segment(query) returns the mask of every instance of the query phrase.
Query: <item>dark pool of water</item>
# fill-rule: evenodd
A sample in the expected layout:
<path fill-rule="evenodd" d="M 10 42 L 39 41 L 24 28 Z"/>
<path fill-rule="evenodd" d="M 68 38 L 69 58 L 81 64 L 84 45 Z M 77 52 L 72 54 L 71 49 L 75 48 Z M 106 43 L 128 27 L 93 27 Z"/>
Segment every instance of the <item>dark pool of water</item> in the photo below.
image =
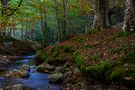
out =
<path fill-rule="evenodd" d="M 14 63 L 9 65 L 8 68 L 8 70 L 17 69 L 19 69 L 20 66 L 24 64 L 29 64 L 31 66 L 30 71 L 30 75 L 29 79 L 10 79 L 4 78 L 0 76 L 0 88 L 4 87 L 8 85 L 17 84 L 23 84 L 25 86 L 30 87 L 35 89 L 33 90 L 60 90 L 60 85 L 58 84 L 50 84 L 48 78 L 48 74 L 45 74 L 36 72 L 36 67 L 33 63 L 34 57 L 34 55 L 30 56 L 26 56 L 22 57 L 25 59 L 18 61 L 14 62 Z"/>

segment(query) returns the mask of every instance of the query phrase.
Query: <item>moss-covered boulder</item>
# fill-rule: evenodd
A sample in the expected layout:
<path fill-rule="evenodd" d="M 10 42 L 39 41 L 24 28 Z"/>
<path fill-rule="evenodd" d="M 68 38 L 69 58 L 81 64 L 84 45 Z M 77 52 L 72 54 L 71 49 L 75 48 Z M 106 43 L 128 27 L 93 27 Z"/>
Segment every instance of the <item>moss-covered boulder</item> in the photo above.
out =
<path fill-rule="evenodd" d="M 60 65 L 66 63 L 66 61 L 73 59 L 72 58 L 72 54 L 75 50 L 76 49 L 72 46 L 57 46 L 53 47 L 49 47 L 38 52 L 37 51 L 35 63 L 37 65 L 43 63 L 44 61 L 50 64 L 55 65 Z"/>

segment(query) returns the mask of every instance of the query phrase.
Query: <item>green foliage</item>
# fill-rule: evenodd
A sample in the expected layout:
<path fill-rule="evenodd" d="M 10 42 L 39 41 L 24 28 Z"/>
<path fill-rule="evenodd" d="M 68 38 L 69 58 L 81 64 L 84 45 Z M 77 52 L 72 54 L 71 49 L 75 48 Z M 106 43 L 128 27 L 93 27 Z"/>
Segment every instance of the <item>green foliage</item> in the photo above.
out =
<path fill-rule="evenodd" d="M 121 53 L 119 52 L 123 49 L 121 48 L 114 48 L 111 50 L 112 54 Z"/>
<path fill-rule="evenodd" d="M 87 44 L 86 44 L 82 46 L 82 50 L 83 49 L 91 48 L 91 46 Z"/>
<path fill-rule="evenodd" d="M 98 29 L 91 29 L 89 30 L 88 30 L 87 34 L 92 35 L 90 34 L 99 33 L 100 30 Z"/>
<path fill-rule="evenodd" d="M 104 73 L 111 68 L 111 63 L 107 61 L 104 61 L 95 65 L 86 67 L 86 72 L 89 73 L 94 74 L 98 77 L 104 78 Z"/>
<path fill-rule="evenodd" d="M 119 32 L 117 36 L 120 37 L 131 36 L 135 36 L 135 33 L 129 32 L 127 30 L 123 32 Z"/>
<path fill-rule="evenodd" d="M 72 46 L 55 46 L 57 47 L 53 47 L 53 48 L 49 50 L 52 52 L 58 52 L 62 50 L 63 50 L 64 53 L 68 53 L 76 51 L 74 50 L 76 49 Z"/>
<path fill-rule="evenodd" d="M 39 64 L 47 60 L 47 50 L 46 52 L 43 48 L 43 50 L 36 52 L 36 64 Z"/>
<path fill-rule="evenodd" d="M 118 33 L 118 37 L 124 37 L 129 35 L 129 32 L 125 31 L 126 32 L 120 32 Z"/>
<path fill-rule="evenodd" d="M 110 80 L 114 80 L 122 78 L 120 77 L 124 75 L 125 75 L 126 71 L 127 70 L 123 67 L 116 67 L 111 73 L 109 77 L 107 78 Z"/>
<path fill-rule="evenodd" d="M 86 40 L 86 38 L 84 37 L 78 36 L 80 37 L 74 38 L 73 37 L 73 41 L 80 42 L 85 42 Z"/>
<path fill-rule="evenodd" d="M 119 48 L 114 48 L 111 50 L 112 54 L 117 54 L 121 52 L 122 51 L 126 52 L 126 53 L 130 52 L 129 48 L 124 46 Z"/>
<path fill-rule="evenodd" d="M 77 50 L 75 53 L 74 51 L 73 58 L 74 62 L 76 66 L 80 68 L 84 63 L 85 62 L 87 58 L 79 53 Z"/>
<path fill-rule="evenodd" d="M 95 61 L 99 61 L 101 57 L 99 53 L 95 53 L 94 55 L 90 57 L 91 59 Z"/>
<path fill-rule="evenodd" d="M 123 61 L 127 63 L 135 63 L 135 51 L 130 51 L 132 52 L 129 52 L 126 56 L 122 58 Z"/>

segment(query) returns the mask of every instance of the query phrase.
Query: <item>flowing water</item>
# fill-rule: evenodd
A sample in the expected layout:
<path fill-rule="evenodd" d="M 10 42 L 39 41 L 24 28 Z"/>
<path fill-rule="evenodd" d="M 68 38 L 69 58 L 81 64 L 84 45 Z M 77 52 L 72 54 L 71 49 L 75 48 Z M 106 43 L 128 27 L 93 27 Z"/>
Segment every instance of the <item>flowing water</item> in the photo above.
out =
<path fill-rule="evenodd" d="M 29 87 L 34 89 L 35 90 L 60 90 L 60 85 L 58 84 L 50 84 L 48 78 L 48 74 L 45 74 L 36 72 L 36 67 L 33 63 L 34 57 L 34 55 L 30 56 L 25 56 L 24 55 L 23 60 L 19 60 L 15 62 L 14 63 L 9 65 L 7 69 L 10 70 L 15 69 L 19 69 L 21 65 L 28 64 L 30 65 L 30 77 L 27 79 L 11 79 L 5 78 L 0 76 L 0 88 L 7 87 L 5 86 L 19 84 L 23 84 L 23 86 Z"/>

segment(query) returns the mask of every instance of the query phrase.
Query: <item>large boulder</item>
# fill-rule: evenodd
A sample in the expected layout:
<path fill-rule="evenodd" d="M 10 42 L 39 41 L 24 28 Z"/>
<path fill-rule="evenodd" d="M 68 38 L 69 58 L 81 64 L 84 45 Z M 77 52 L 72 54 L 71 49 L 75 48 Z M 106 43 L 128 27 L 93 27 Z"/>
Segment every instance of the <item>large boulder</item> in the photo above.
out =
<path fill-rule="evenodd" d="M 54 66 L 44 63 L 45 64 L 42 64 L 38 66 L 37 67 L 37 72 L 46 73 L 48 73 L 54 71 L 55 67 L 54 69 Z"/>
<path fill-rule="evenodd" d="M 50 82 L 54 83 L 59 82 L 63 81 L 62 80 L 63 74 L 61 73 L 57 73 L 53 74 L 50 74 L 48 78 Z"/>

